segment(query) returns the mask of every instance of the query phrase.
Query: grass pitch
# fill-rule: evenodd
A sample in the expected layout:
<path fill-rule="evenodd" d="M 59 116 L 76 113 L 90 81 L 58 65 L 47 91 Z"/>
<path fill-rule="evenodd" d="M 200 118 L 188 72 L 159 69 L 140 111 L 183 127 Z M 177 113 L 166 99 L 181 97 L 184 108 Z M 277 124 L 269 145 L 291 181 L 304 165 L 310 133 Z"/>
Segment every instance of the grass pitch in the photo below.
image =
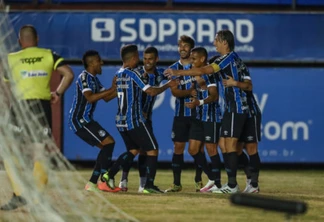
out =
<path fill-rule="evenodd" d="M 185 170 L 182 174 L 182 182 L 183 190 L 178 193 L 156 194 L 141 194 L 137 193 L 139 179 L 137 170 L 132 170 L 129 175 L 129 188 L 128 192 L 111 193 L 102 192 L 101 194 L 117 207 L 121 209 L 128 214 L 143 222 L 166 221 L 183 221 L 188 222 L 195 221 L 224 221 L 229 222 L 236 221 L 243 222 L 260 221 L 264 222 L 269 221 L 324 221 L 324 180 L 323 176 L 324 172 L 320 170 L 291 170 L 287 171 L 283 170 L 278 171 L 266 170 L 262 171 L 260 175 L 260 184 L 261 194 L 268 196 L 291 200 L 303 201 L 308 204 L 308 211 L 303 215 L 294 216 L 288 219 L 285 214 L 257 209 L 232 205 L 229 200 L 230 195 L 222 194 L 200 193 L 195 193 L 194 180 L 194 170 Z M 163 190 L 167 189 L 173 182 L 172 169 L 168 170 L 158 170 L 155 183 Z M 4 174 L 2 172 L 0 181 L 1 185 L 1 194 L 0 205 L 7 201 L 11 191 Z M 23 214 L 23 210 L 10 212 L 0 212 L 0 222 L 5 221 L 14 221 L 15 214 Z M 238 181 L 242 191 L 245 187 L 245 177 L 242 171 L 238 171 Z M 79 170 L 85 181 L 90 177 L 91 170 Z M 226 183 L 226 172 L 222 172 L 223 183 Z M 79 184 L 76 190 L 82 190 L 85 184 Z M 92 194 L 88 192 L 84 192 L 88 197 L 92 199 Z M 119 174 L 116 178 L 116 185 L 119 181 Z M 207 178 L 203 176 L 203 182 L 207 182 Z M 68 221 L 74 221 L 72 215 Z M 91 215 L 93 218 L 97 215 Z"/>

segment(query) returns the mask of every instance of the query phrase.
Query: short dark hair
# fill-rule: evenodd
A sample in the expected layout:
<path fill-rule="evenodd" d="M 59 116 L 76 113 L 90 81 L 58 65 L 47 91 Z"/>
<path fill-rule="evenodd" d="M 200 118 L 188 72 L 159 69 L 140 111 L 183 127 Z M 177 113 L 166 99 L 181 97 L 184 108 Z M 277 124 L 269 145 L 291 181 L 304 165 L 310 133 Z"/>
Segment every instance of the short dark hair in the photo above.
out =
<path fill-rule="evenodd" d="M 185 35 L 184 35 L 180 36 L 180 37 L 178 41 L 178 44 L 181 42 L 189 43 L 192 49 L 193 48 L 195 47 L 195 43 L 194 39 L 189 36 Z"/>
<path fill-rule="evenodd" d="M 234 36 L 232 32 L 229 30 L 221 30 L 217 32 L 217 36 L 218 36 L 220 40 L 224 41 L 225 40 L 228 44 L 228 48 L 229 46 L 230 51 L 233 51 L 235 46 Z"/>
<path fill-rule="evenodd" d="M 207 50 L 203 47 L 196 47 L 192 49 L 191 48 L 191 53 L 194 52 L 195 52 L 202 56 L 205 56 L 205 62 L 207 61 L 208 55 Z"/>
<path fill-rule="evenodd" d="M 127 61 L 131 56 L 133 56 L 134 53 L 138 51 L 138 49 L 137 45 L 133 44 L 128 44 L 130 45 L 126 45 L 121 48 L 121 58 L 123 62 Z"/>
<path fill-rule="evenodd" d="M 21 33 L 28 30 L 28 31 L 32 33 L 33 37 L 36 39 L 38 35 L 36 28 L 32 25 L 28 24 L 23 26 L 20 28 L 19 34 L 20 33 Z"/>
<path fill-rule="evenodd" d="M 156 57 L 158 57 L 158 51 L 155 47 L 151 46 L 147 47 L 144 51 L 144 53 L 151 53 L 155 54 Z"/>
<path fill-rule="evenodd" d="M 82 58 L 82 62 L 84 66 L 84 68 L 87 68 L 88 66 L 88 58 L 91 57 L 95 56 L 99 56 L 99 53 L 97 51 L 93 50 L 89 50 L 85 52 Z"/>

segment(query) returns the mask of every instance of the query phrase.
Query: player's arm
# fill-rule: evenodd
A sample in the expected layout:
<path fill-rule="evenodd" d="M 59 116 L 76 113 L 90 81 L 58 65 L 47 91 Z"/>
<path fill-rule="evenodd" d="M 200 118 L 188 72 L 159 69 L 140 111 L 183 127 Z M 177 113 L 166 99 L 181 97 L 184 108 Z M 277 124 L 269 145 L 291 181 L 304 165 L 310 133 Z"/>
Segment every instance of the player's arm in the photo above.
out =
<path fill-rule="evenodd" d="M 205 99 L 199 100 L 195 98 L 192 99 L 191 102 L 186 102 L 186 104 L 185 104 L 188 108 L 192 108 L 191 109 L 204 104 L 208 104 L 214 102 L 218 100 L 219 96 L 217 88 L 215 85 L 210 85 L 212 86 L 208 86 L 208 90 L 209 94 Z"/>
<path fill-rule="evenodd" d="M 178 70 L 170 69 L 170 68 L 165 70 L 164 73 L 167 76 L 200 76 L 206 74 L 212 74 L 216 72 L 220 71 L 221 68 L 215 63 L 213 63 L 211 64 L 203 67 L 197 68 L 192 68 L 188 70 Z"/>
<path fill-rule="evenodd" d="M 90 89 L 83 92 L 83 94 L 88 102 L 91 103 L 97 102 L 98 100 L 102 99 L 107 98 L 107 99 L 111 98 L 111 99 L 116 97 L 118 95 L 114 95 L 118 93 L 116 93 L 116 89 L 113 89 L 109 88 L 111 89 L 100 91 L 102 92 L 97 93 L 93 93 Z M 108 101 L 110 100 L 106 100 Z"/>
<path fill-rule="evenodd" d="M 117 90 L 116 83 L 117 77 L 115 76 L 112 82 L 111 88 L 106 91 L 109 91 L 109 95 L 108 95 L 103 98 L 105 102 L 108 102 L 113 99 L 117 97 Z"/>
<path fill-rule="evenodd" d="M 154 89 L 154 93 L 153 91 L 151 95 L 149 94 L 151 96 L 155 96 L 162 93 L 163 92 L 170 87 L 175 83 L 176 83 L 177 85 L 176 80 L 169 80 L 169 81 L 162 85 L 163 86 L 155 87 L 150 87 Z M 147 93 L 147 89 L 145 92 Z M 155 90 L 156 89 L 158 90 Z"/>
<path fill-rule="evenodd" d="M 186 90 L 179 89 L 178 87 L 178 83 L 176 84 L 174 84 L 171 86 L 170 87 L 172 95 L 179 98 L 184 97 L 188 97 L 192 96 L 193 92 L 194 94 L 195 89 L 195 85 L 196 84 L 192 83 L 190 89 Z"/>
<path fill-rule="evenodd" d="M 227 76 L 227 79 L 223 79 L 223 85 L 226 87 L 236 87 L 241 89 L 245 91 L 252 91 L 253 87 L 252 82 L 250 79 L 244 79 L 244 81 L 242 82 L 234 80 L 231 76 Z"/>
<path fill-rule="evenodd" d="M 66 90 L 71 84 L 73 80 L 74 76 L 72 69 L 66 64 L 64 63 L 64 59 L 56 54 L 54 52 L 53 54 L 54 65 L 53 69 L 57 71 L 63 78 L 62 78 L 60 83 L 55 92 L 56 93 L 52 93 L 52 102 L 55 103 L 57 102 L 60 97 Z"/>

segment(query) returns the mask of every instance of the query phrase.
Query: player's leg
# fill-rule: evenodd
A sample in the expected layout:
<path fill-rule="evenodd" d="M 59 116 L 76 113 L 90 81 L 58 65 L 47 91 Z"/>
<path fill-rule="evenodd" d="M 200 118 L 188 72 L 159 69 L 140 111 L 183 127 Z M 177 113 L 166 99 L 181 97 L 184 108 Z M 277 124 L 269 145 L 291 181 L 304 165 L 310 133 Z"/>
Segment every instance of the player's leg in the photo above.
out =
<path fill-rule="evenodd" d="M 245 144 L 244 142 L 240 142 L 241 140 L 241 138 L 237 144 L 238 163 L 238 167 L 243 169 L 246 176 L 246 180 L 247 184 L 250 184 L 251 177 L 251 173 L 249 167 L 249 158 L 248 156 L 243 150 Z M 244 132 L 243 133 L 244 135 Z"/>
<path fill-rule="evenodd" d="M 122 139 L 123 139 L 126 146 L 127 151 L 121 154 L 117 159 L 108 172 L 103 175 L 103 180 L 105 180 L 108 187 L 114 190 L 120 190 L 119 186 L 118 189 L 115 186 L 115 178 L 114 180 L 115 175 L 119 172 L 119 170 L 127 166 L 131 165 L 135 157 L 139 152 L 139 147 L 140 147 L 134 139 L 135 137 L 136 139 L 136 132 L 137 128 L 127 131 L 122 131 L 120 132 Z"/>
<path fill-rule="evenodd" d="M 139 179 L 139 187 L 138 192 L 142 192 L 145 186 L 147 178 L 146 177 L 146 161 L 147 157 L 146 152 L 141 151 L 138 158 L 138 163 Z"/>
<path fill-rule="evenodd" d="M 181 175 L 182 169 L 184 162 L 184 151 L 186 144 L 187 141 L 188 143 L 189 136 L 190 124 L 191 118 L 187 117 L 174 117 L 174 118 L 171 137 L 174 144 L 174 150 L 172 160 L 173 182 L 173 183 L 170 188 L 169 188 L 164 192 L 178 192 L 182 190 L 181 181 Z"/>
<path fill-rule="evenodd" d="M 226 157 L 223 159 L 226 161 L 225 165 L 225 169 L 227 173 L 228 179 L 228 183 L 219 190 L 221 191 L 215 193 L 234 193 L 239 191 L 239 189 L 236 178 L 238 165 L 237 146 L 238 139 L 242 132 L 243 127 L 247 117 L 247 114 L 241 114 L 226 112 L 223 117 L 221 137 L 225 137 L 225 143 Z"/>
<path fill-rule="evenodd" d="M 210 170 L 208 166 L 206 158 L 205 153 L 201 152 L 201 148 L 202 150 L 204 145 L 203 143 L 204 139 L 203 122 L 195 119 L 196 120 L 192 120 L 192 124 L 190 129 L 189 138 L 189 146 L 188 150 L 189 154 L 193 157 L 196 168 L 200 168 L 205 172 L 208 177 L 210 176 Z M 195 181 L 196 185 L 200 183 L 202 183 L 201 174 L 199 175 L 195 175 Z"/>
<path fill-rule="evenodd" d="M 153 133 L 152 128 L 147 125 L 147 123 L 141 123 L 140 127 L 137 128 L 136 133 L 133 138 L 141 149 L 141 150 L 146 152 L 146 164 L 145 162 L 146 168 L 146 181 L 143 193 L 164 193 L 156 186 L 155 186 L 154 182 L 156 174 L 158 161 L 158 153 L 159 153 L 157 141 Z"/>

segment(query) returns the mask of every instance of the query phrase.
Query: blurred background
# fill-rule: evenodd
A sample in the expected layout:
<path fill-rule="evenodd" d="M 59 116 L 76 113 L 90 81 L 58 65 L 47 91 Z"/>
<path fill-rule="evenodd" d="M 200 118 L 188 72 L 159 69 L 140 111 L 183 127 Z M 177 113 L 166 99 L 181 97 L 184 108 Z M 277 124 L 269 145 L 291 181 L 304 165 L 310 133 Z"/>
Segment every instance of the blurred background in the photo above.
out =
<path fill-rule="evenodd" d="M 39 46 L 49 48 L 55 51 L 70 63 L 76 78 L 83 69 L 81 59 L 84 52 L 90 49 L 98 50 L 105 62 L 100 80 L 106 87 L 110 87 L 112 77 L 121 65 L 119 50 L 125 44 L 137 44 L 141 55 L 144 49 L 150 45 L 155 46 L 159 51 L 160 58 L 159 67 L 166 67 L 178 60 L 177 43 L 178 36 L 185 34 L 192 36 L 196 42 L 196 46 L 205 46 L 211 56 L 216 54 L 213 42 L 217 30 L 228 29 L 234 33 L 236 46 L 235 50 L 249 67 L 254 87 L 254 92 L 263 113 L 262 128 L 262 140 L 259 145 L 259 153 L 263 164 L 278 165 L 278 164 L 324 166 L 324 146 L 322 142 L 324 119 L 324 52 L 324 0 L 9 0 L 5 1 L 11 22 L 16 32 L 25 24 L 35 25 L 39 35 Z M 54 107 L 54 134 L 57 145 L 71 162 L 82 163 L 95 161 L 98 150 L 89 146 L 70 131 L 67 122 L 68 113 L 71 106 L 75 85 L 74 83 L 65 94 L 61 104 Z M 171 138 L 171 130 L 173 118 L 174 99 L 169 90 L 158 96 L 153 115 L 153 126 L 160 148 L 159 160 L 166 163 L 171 163 L 173 148 Z M 110 132 L 116 141 L 114 159 L 125 150 L 124 144 L 115 126 L 114 120 L 117 109 L 117 100 L 107 103 L 99 101 L 95 115 L 95 119 Z M 54 75 L 52 86 L 54 90 L 59 80 L 59 75 Z M 191 163 L 193 158 L 186 152 L 184 161 Z"/>

